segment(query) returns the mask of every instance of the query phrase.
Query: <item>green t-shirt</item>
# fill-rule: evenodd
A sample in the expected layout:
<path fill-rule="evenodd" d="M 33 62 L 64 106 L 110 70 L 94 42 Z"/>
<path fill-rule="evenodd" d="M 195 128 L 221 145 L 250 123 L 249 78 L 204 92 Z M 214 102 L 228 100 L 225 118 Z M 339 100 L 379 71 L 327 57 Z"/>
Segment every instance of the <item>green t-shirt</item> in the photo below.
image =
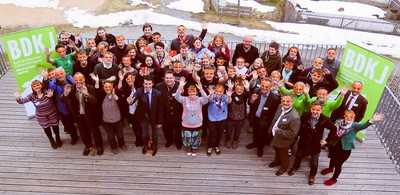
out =
<path fill-rule="evenodd" d="M 75 62 L 74 58 L 73 57 L 74 53 L 71 53 L 66 55 L 65 59 L 62 59 L 59 57 L 55 59 L 54 60 L 54 64 L 57 68 L 59 67 L 63 67 L 65 71 L 66 75 L 72 75 L 73 65 Z"/>

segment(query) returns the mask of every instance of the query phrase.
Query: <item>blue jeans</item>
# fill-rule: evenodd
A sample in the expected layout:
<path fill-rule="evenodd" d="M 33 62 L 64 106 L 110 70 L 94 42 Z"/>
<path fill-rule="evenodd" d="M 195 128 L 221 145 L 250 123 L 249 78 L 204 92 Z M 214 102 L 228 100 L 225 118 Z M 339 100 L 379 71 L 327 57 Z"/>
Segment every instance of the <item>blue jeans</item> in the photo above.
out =
<path fill-rule="evenodd" d="M 234 141 L 238 141 L 241 131 L 245 123 L 245 119 L 239 121 L 229 120 L 227 125 L 226 140 L 230 141 L 232 137 L 232 133 L 234 133 L 233 140 Z"/>
<path fill-rule="evenodd" d="M 150 120 L 146 119 L 140 122 L 140 123 L 142 130 L 142 137 L 143 143 L 144 143 L 146 147 L 150 138 L 149 137 L 149 127 L 151 127 L 152 131 L 152 147 L 156 147 L 158 146 L 158 142 L 159 132 L 160 128 L 158 128 L 157 129 L 156 124 L 152 124 Z"/>
<path fill-rule="evenodd" d="M 108 141 L 110 146 L 112 149 L 116 149 L 117 147 L 117 143 L 115 139 L 116 136 L 118 141 L 118 146 L 121 147 L 125 144 L 123 130 L 123 122 L 121 119 L 120 121 L 113 123 L 108 123 L 103 121 L 103 123 L 102 124 L 107 134 Z"/>

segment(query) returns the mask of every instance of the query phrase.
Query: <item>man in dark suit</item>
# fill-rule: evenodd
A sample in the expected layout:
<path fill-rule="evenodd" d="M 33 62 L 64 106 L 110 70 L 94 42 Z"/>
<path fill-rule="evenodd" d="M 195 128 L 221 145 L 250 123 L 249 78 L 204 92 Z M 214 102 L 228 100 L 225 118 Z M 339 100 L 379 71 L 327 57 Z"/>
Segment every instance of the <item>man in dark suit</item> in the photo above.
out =
<path fill-rule="evenodd" d="M 182 106 L 174 97 L 179 85 L 179 82 L 175 80 L 174 72 L 171 70 L 167 70 L 164 75 L 164 82 L 156 84 L 155 88 L 161 92 L 163 104 L 163 111 L 164 115 L 163 116 L 165 120 L 162 126 L 163 131 L 166 142 L 165 146 L 168 148 L 172 145 L 173 141 L 179 151 L 182 147 L 181 124 L 182 111 L 183 112 Z"/>
<path fill-rule="evenodd" d="M 255 59 L 259 57 L 259 49 L 252 45 L 253 41 L 253 37 L 250 35 L 245 35 L 243 39 L 243 43 L 237 44 L 232 58 L 232 62 L 235 64 L 237 58 L 242 57 L 245 59 L 245 66 L 248 67 L 253 63 Z"/>
<path fill-rule="evenodd" d="M 305 112 L 301 117 L 301 126 L 299 132 L 299 137 L 298 148 L 293 166 L 287 175 L 292 176 L 299 169 L 302 159 L 306 155 L 311 155 L 310 169 L 308 184 L 313 185 L 315 181 L 315 176 L 317 172 L 318 167 L 319 155 L 321 151 L 321 146 L 325 145 L 329 140 L 324 141 L 323 137 L 325 128 L 330 130 L 328 138 L 333 138 L 336 132 L 336 128 L 334 124 L 330 121 L 330 118 L 322 114 L 323 107 L 323 102 L 317 100 L 311 104 L 311 112 Z"/>
<path fill-rule="evenodd" d="M 295 141 L 300 127 L 300 119 L 297 112 L 293 107 L 293 98 L 290 94 L 286 94 L 281 97 L 281 103 L 278 108 L 270 127 L 269 130 L 274 137 L 272 143 L 272 145 L 275 151 L 275 157 L 274 161 L 269 164 L 270 168 L 280 165 L 280 169 L 276 172 L 276 176 L 280 176 L 287 171 L 289 163 L 289 156 L 288 151 L 291 146 Z"/>
<path fill-rule="evenodd" d="M 273 118 L 279 104 L 279 97 L 273 93 L 270 92 L 271 85 L 271 81 L 267 80 L 262 80 L 261 82 L 260 89 L 256 89 L 252 95 L 249 101 L 250 109 L 250 113 L 249 115 L 251 118 L 253 126 L 253 143 L 246 145 L 246 148 L 249 149 L 256 147 L 258 148 L 257 156 L 262 158 L 263 154 L 263 150 L 264 146 L 269 138 L 268 128 L 271 124 Z"/>
<path fill-rule="evenodd" d="M 356 117 L 354 121 L 356 122 L 360 122 L 364 117 L 366 110 L 368 102 L 366 98 L 361 95 L 360 92 L 362 91 L 363 85 L 360 81 L 354 81 L 352 85 L 352 90 L 348 92 L 347 92 L 341 105 L 341 106 L 334 111 L 331 116 L 331 121 L 334 122 L 339 119 L 344 115 L 344 111 L 349 110 L 355 111 L 354 112 L 356 116 Z"/>
<path fill-rule="evenodd" d="M 152 88 L 154 83 L 153 78 L 149 75 L 144 77 L 143 87 L 138 90 L 137 94 L 138 102 L 138 106 L 134 115 L 134 116 L 140 123 L 142 130 L 142 137 L 144 146 L 141 153 L 146 154 L 148 148 L 147 144 L 149 140 L 149 126 L 152 130 L 152 144 L 151 146 L 153 151 L 152 155 L 155 156 L 157 152 L 159 130 L 162 126 L 163 120 L 163 112 L 162 97 L 161 92 L 156 89 Z"/>
<path fill-rule="evenodd" d="M 83 153 L 84 157 L 91 153 L 94 155 L 94 148 L 92 142 L 92 135 L 93 135 L 97 149 L 97 154 L 101 155 L 104 153 L 102 136 L 99 128 L 96 122 L 95 113 L 95 108 L 97 101 L 94 87 L 85 83 L 85 78 L 83 74 L 77 71 L 74 76 L 75 85 L 67 85 L 65 86 L 63 95 L 59 98 L 63 102 L 70 101 L 71 107 L 70 113 L 76 122 L 83 142 L 85 146 Z"/>

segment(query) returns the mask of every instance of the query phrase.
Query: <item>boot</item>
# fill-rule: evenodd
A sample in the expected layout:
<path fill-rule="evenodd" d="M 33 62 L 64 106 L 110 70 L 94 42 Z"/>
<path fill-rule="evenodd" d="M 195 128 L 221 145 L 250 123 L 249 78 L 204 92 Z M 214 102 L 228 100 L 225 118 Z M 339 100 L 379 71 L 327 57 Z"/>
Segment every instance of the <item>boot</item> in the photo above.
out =
<path fill-rule="evenodd" d="M 228 150 L 229 149 L 232 147 L 232 142 L 230 139 L 229 141 L 225 141 L 225 146 Z"/>
<path fill-rule="evenodd" d="M 233 141 L 232 145 L 232 149 L 237 149 L 238 147 L 238 141 Z"/>
<path fill-rule="evenodd" d="M 50 140 L 51 146 L 53 149 L 57 149 L 57 147 L 56 143 L 52 137 Z"/>

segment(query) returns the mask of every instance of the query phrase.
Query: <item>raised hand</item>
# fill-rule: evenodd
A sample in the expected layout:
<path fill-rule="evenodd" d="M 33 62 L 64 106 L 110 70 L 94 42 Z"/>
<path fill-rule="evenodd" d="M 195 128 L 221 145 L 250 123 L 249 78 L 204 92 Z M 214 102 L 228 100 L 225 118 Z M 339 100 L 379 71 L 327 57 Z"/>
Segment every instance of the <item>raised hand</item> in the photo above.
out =
<path fill-rule="evenodd" d="M 201 70 L 201 65 L 199 64 L 195 64 L 194 69 L 193 70 L 197 72 Z"/>
<path fill-rule="evenodd" d="M 372 118 L 371 120 L 370 118 L 370 123 L 373 123 L 377 121 L 381 121 L 384 120 L 384 116 L 385 117 L 383 113 L 375 113 Z"/>
<path fill-rule="evenodd" d="M 323 68 L 324 73 L 327 74 L 331 74 L 331 73 L 327 68 Z"/>
<path fill-rule="evenodd" d="M 196 86 L 199 90 L 200 92 L 203 88 L 202 85 L 199 81 L 196 85 Z"/>
<path fill-rule="evenodd" d="M 76 33 L 74 34 L 75 38 L 76 41 L 81 39 L 81 34 L 80 33 Z"/>
<path fill-rule="evenodd" d="M 127 98 L 127 102 L 129 105 L 132 104 L 136 97 L 130 96 Z"/>
<path fill-rule="evenodd" d="M 53 90 L 51 89 L 47 89 L 49 90 L 46 90 L 45 96 L 49 98 L 51 98 L 53 95 Z"/>
<path fill-rule="evenodd" d="M 304 90 L 304 94 L 309 94 L 310 89 L 310 85 L 309 84 L 305 84 Z"/>
<path fill-rule="evenodd" d="M 48 72 L 47 71 L 42 68 L 44 67 L 39 67 L 38 70 L 40 74 L 44 79 L 45 80 L 47 80 L 48 76 Z"/>
<path fill-rule="evenodd" d="M 70 39 L 69 40 L 67 46 L 71 48 L 73 48 L 75 46 L 75 42 Z"/>
<path fill-rule="evenodd" d="M 202 22 L 201 26 L 203 30 L 204 29 L 207 29 L 208 23 L 209 22 Z"/>
<path fill-rule="evenodd" d="M 248 91 L 249 91 L 250 87 L 250 84 L 248 80 L 244 80 L 243 82 L 245 90 Z"/>
<path fill-rule="evenodd" d="M 281 79 L 283 80 L 279 80 L 277 84 L 280 88 L 281 87 L 284 86 L 285 82 L 285 79 Z"/>
<path fill-rule="evenodd" d="M 82 91 L 83 95 L 87 96 L 85 95 L 88 95 L 88 91 L 86 86 L 84 84 L 81 89 L 81 93 Z"/>
<path fill-rule="evenodd" d="M 230 87 L 226 92 L 226 95 L 230 97 L 232 96 L 233 91 Z"/>
<path fill-rule="evenodd" d="M 181 77 L 179 81 L 179 87 L 182 88 L 186 85 L 186 81 L 185 77 Z"/>
<path fill-rule="evenodd" d="M 208 86 L 208 90 L 210 94 L 214 94 L 214 90 L 213 86 L 209 85 L 211 86 Z"/>
<path fill-rule="evenodd" d="M 46 56 L 50 56 L 52 52 L 47 48 L 45 48 L 43 52 L 44 52 Z"/>
<path fill-rule="evenodd" d="M 69 95 L 69 94 L 71 91 L 71 86 L 72 85 L 68 84 L 64 86 L 64 95 Z"/>
<path fill-rule="evenodd" d="M 222 46 L 221 51 L 224 55 L 226 51 L 225 47 L 224 46 L 223 48 Z"/>
<path fill-rule="evenodd" d="M 93 73 L 88 74 L 90 75 L 91 79 L 95 81 L 95 82 L 99 82 L 99 78 L 98 75 L 96 75 Z"/>
<path fill-rule="evenodd" d="M 344 96 L 348 91 L 349 89 L 349 85 L 347 84 L 345 84 L 340 91 L 340 94 Z"/>
<path fill-rule="evenodd" d="M 226 83 L 228 87 L 228 89 L 233 89 L 234 85 L 231 80 L 228 80 Z"/>
<path fill-rule="evenodd" d="M 253 79 L 257 79 L 258 77 L 258 75 L 257 70 L 253 70 L 251 74 L 252 74 L 252 77 Z"/>
<path fill-rule="evenodd" d="M 19 89 L 15 89 L 14 94 L 16 100 L 19 100 L 21 96 Z"/>
<path fill-rule="evenodd" d="M 125 73 L 123 75 L 122 71 L 119 71 L 118 73 L 119 81 L 123 81 Z"/>
<path fill-rule="evenodd" d="M 116 80 L 116 77 L 114 76 L 112 76 L 108 78 L 107 81 L 112 81 L 112 82 Z"/>
<path fill-rule="evenodd" d="M 188 72 L 192 72 L 194 67 L 194 65 L 192 61 L 191 63 L 190 63 L 186 65 L 186 69 Z"/>

